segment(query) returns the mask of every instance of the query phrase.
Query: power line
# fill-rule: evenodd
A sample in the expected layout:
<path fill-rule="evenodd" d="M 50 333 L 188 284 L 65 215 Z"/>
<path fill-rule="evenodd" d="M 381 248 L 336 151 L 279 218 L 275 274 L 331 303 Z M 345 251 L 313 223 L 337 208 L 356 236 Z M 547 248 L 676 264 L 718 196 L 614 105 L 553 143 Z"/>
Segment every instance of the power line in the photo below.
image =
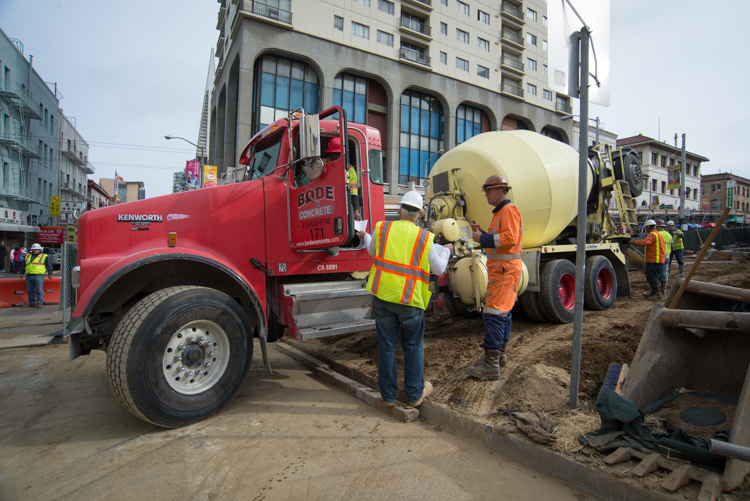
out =
<path fill-rule="evenodd" d="M 101 165 L 101 166 L 118 167 L 145 168 L 158 169 L 175 171 L 184 169 L 184 167 L 142 164 L 119 163 L 115 162 L 96 162 L 94 165 L 95 167 Z"/>

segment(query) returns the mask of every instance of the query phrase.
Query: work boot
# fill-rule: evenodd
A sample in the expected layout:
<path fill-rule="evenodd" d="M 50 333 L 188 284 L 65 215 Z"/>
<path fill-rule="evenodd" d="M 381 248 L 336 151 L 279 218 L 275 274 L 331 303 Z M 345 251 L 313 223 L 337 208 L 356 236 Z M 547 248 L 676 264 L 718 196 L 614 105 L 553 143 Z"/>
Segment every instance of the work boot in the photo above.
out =
<path fill-rule="evenodd" d="M 680 278 L 681 277 L 685 277 L 684 270 L 684 265 L 679 265 Z"/>
<path fill-rule="evenodd" d="M 664 296 L 667 294 L 666 288 L 667 288 L 668 281 L 666 280 L 661 280 L 660 283 L 660 293 L 663 297 Z"/>
<path fill-rule="evenodd" d="M 464 371 L 469 375 L 481 379 L 497 380 L 500 379 L 501 372 L 500 363 L 501 351 L 497 350 L 485 349 L 485 355 L 483 361 L 479 364 L 473 367 L 469 367 Z"/>
<path fill-rule="evenodd" d="M 422 396 L 415 402 L 413 403 L 408 404 L 413 407 L 416 407 L 422 404 L 425 398 L 429 396 L 432 392 L 433 391 L 433 387 L 431 383 L 429 381 L 425 381 L 424 384 L 424 388 Z"/>
<path fill-rule="evenodd" d="M 652 288 L 651 291 L 644 294 L 645 297 L 648 298 L 658 299 L 662 297 L 662 296 L 659 289 L 657 288 Z"/>
<path fill-rule="evenodd" d="M 500 351 L 499 360 L 499 367 L 503 368 L 506 367 L 507 363 L 507 357 L 504 346 Z"/>

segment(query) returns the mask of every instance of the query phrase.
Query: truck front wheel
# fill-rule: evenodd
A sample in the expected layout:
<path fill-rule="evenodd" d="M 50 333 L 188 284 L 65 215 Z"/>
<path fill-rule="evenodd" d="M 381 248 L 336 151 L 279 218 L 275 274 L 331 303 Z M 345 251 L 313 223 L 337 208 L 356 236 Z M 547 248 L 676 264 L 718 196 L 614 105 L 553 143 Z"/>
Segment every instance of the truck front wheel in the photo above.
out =
<path fill-rule="evenodd" d="M 591 256 L 586 259 L 585 269 L 584 294 L 586 308 L 593 310 L 606 310 L 612 307 L 616 299 L 617 293 L 617 282 L 614 268 L 609 260 L 604 256 Z"/>
<path fill-rule="evenodd" d="M 542 309 L 550 322 L 559 323 L 569 323 L 573 322 L 575 299 L 575 267 L 572 262 L 566 259 L 558 259 L 546 263 L 542 269 L 539 299 Z"/>
<path fill-rule="evenodd" d="M 120 403 L 136 416 L 155 425 L 170 428 L 180 427 L 203 420 L 216 414 L 230 404 L 242 387 L 249 371 L 252 355 L 252 327 L 247 317 L 237 303 L 224 293 L 204 287 L 181 286 L 164 289 L 148 296 L 131 308 L 118 325 L 111 339 L 107 355 L 108 378 L 110 386 Z"/>

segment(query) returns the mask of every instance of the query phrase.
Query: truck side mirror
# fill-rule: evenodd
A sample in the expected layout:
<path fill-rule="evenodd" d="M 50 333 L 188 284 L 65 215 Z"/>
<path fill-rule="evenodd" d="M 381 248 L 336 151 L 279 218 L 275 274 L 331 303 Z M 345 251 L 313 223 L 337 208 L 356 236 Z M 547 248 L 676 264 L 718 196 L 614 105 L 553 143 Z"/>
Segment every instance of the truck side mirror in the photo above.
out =
<path fill-rule="evenodd" d="M 319 115 L 302 115 L 299 121 L 300 153 L 300 159 L 310 159 L 321 156 Z"/>

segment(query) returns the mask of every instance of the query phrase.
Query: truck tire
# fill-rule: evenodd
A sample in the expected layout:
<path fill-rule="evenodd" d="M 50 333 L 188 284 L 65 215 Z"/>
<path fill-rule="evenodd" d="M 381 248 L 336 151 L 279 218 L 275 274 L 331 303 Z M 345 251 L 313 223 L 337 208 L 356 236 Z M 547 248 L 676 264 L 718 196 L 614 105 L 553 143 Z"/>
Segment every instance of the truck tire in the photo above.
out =
<path fill-rule="evenodd" d="M 614 268 L 610 261 L 604 256 L 591 256 L 586 259 L 585 271 L 584 290 L 585 305 L 588 309 L 601 311 L 611 308 L 615 301 L 617 296 L 617 281 Z"/>
<path fill-rule="evenodd" d="M 536 292 L 526 291 L 519 297 L 519 301 L 527 317 L 533 321 L 539 323 L 546 323 L 548 322 L 547 318 L 540 304 L 539 294 Z"/>
<path fill-rule="evenodd" d="M 475 318 L 481 317 L 480 313 L 476 311 L 470 311 L 467 306 L 462 303 L 453 297 L 453 292 L 444 292 L 443 295 L 444 302 L 446 307 L 452 316 L 457 317 L 463 316 Z"/>
<path fill-rule="evenodd" d="M 155 425 L 167 428 L 177 428 L 206 419 L 218 413 L 231 403 L 244 384 L 252 359 L 252 327 L 246 315 L 235 301 L 224 293 L 206 287 L 180 286 L 163 289 L 144 298 L 128 311 L 116 328 L 110 341 L 107 356 L 108 381 L 113 392 L 122 405 L 139 418 Z"/>
<path fill-rule="evenodd" d="M 555 323 L 571 323 L 573 319 L 575 300 L 575 265 L 567 259 L 559 259 L 548 262 L 543 266 L 541 276 L 541 289 L 539 295 L 540 305 L 548 321 Z"/>
<path fill-rule="evenodd" d="M 639 159 L 635 153 L 629 152 L 621 157 L 620 155 L 614 156 L 613 159 L 615 178 L 621 180 L 625 180 L 629 185 L 631 194 L 634 198 L 642 194 L 644 186 L 644 180 Z"/>

